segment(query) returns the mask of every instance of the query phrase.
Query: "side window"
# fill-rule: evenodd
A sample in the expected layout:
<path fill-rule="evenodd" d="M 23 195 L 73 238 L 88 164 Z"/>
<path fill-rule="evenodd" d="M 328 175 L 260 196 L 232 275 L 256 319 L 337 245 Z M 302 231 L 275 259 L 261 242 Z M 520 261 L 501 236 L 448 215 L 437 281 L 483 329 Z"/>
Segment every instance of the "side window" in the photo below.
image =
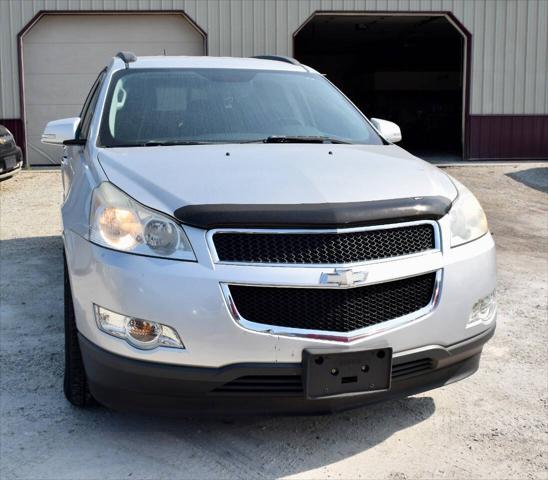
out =
<path fill-rule="evenodd" d="M 75 137 L 78 139 L 87 139 L 91 122 L 99 94 L 101 85 L 106 73 L 106 68 L 99 75 L 92 87 L 86 99 L 80 115 L 81 119 L 79 127 Z"/>

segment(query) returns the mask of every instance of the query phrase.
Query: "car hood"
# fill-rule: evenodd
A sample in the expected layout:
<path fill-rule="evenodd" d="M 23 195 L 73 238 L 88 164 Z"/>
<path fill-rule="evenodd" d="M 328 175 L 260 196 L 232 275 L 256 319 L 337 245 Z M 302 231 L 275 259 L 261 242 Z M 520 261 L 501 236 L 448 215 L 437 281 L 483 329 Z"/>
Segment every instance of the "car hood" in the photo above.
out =
<path fill-rule="evenodd" d="M 100 149 L 99 161 L 109 181 L 143 204 L 172 215 L 175 210 L 190 205 L 230 204 L 311 204 L 370 201 L 429 196 L 441 196 L 453 200 L 457 193 L 453 183 L 441 170 L 415 157 L 395 145 L 274 144 L 232 144 L 228 145 L 162 146 Z"/>

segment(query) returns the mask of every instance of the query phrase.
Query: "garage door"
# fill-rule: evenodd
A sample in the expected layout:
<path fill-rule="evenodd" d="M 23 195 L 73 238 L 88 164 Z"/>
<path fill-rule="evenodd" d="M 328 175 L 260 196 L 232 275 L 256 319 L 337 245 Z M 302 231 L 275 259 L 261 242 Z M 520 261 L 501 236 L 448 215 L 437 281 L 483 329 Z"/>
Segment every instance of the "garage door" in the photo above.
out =
<path fill-rule="evenodd" d="M 47 122 L 59 118 L 78 116 L 86 96 L 98 73 L 118 51 L 127 50 L 142 55 L 204 55 L 205 42 L 201 32 L 181 14 L 122 14 L 74 15 L 46 14 L 23 36 L 23 69 L 27 146 L 27 160 L 32 165 L 57 164 L 60 160 L 60 149 L 41 144 L 40 137 Z"/>

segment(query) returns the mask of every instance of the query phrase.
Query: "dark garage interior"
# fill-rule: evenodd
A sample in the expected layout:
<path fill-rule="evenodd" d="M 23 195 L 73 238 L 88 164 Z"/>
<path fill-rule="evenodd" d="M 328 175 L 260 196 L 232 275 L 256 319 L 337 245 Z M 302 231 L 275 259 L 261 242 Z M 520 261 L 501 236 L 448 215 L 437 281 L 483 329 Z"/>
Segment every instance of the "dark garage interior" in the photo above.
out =
<path fill-rule="evenodd" d="M 294 37 L 294 52 L 297 59 L 324 74 L 337 86 L 369 117 L 381 118 L 395 122 L 401 127 L 403 139 L 399 145 L 416 155 L 433 160 L 455 160 L 463 157 L 463 97 L 464 37 L 444 16 L 327 14 L 316 14 Z"/>

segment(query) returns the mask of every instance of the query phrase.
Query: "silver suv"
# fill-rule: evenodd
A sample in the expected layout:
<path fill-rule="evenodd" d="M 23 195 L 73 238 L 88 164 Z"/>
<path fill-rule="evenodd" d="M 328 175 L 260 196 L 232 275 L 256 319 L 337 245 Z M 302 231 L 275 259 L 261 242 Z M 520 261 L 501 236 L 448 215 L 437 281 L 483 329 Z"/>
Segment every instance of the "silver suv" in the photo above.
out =
<path fill-rule="evenodd" d="M 184 409 L 266 411 L 330 411 L 428 390 L 469 376 L 478 368 L 482 347 L 495 330 L 495 249 L 482 208 L 469 190 L 451 177 L 393 144 L 402 138 L 398 126 L 390 122 L 367 118 L 321 74 L 289 58 L 139 57 L 123 51 L 99 74 L 79 117 L 49 123 L 42 137 L 45 143 L 64 145 L 62 173 L 65 194 L 62 211 L 65 264 L 66 359 L 65 393 L 69 401 L 82 407 L 94 399 L 111 408 L 162 411 Z"/>

